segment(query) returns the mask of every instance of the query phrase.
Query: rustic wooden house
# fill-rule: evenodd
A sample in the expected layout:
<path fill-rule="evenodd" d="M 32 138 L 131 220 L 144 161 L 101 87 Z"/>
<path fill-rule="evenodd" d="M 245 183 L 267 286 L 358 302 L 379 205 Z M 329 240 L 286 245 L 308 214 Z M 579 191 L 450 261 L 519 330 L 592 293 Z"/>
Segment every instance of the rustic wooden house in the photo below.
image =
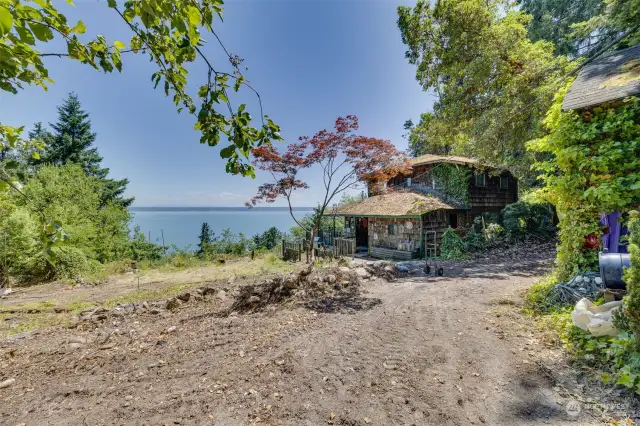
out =
<path fill-rule="evenodd" d="M 412 172 L 408 175 L 397 176 L 384 185 L 369 188 L 369 197 L 333 212 L 335 216 L 345 217 L 345 231 L 356 239 L 356 245 L 360 251 L 365 250 L 373 257 L 388 259 L 403 260 L 439 255 L 442 235 L 450 227 L 464 233 L 472 224 L 475 217 L 484 212 L 498 212 L 508 204 L 517 201 L 517 180 L 508 172 L 479 166 L 475 159 L 452 156 L 425 155 L 412 159 Z"/>

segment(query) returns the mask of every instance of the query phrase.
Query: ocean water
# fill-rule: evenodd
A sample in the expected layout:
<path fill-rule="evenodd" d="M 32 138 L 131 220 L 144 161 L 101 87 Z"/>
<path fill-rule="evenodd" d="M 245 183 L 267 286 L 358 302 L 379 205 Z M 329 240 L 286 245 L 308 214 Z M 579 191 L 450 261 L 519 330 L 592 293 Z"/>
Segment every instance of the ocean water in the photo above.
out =
<path fill-rule="evenodd" d="M 174 244 L 180 248 L 185 248 L 190 245 L 191 250 L 197 249 L 202 222 L 207 222 L 210 228 L 216 235 L 220 235 L 224 229 L 228 228 L 235 233 L 241 232 L 250 237 L 257 233 L 261 233 L 273 226 L 284 232 L 288 232 L 295 223 L 291 217 L 288 208 L 259 208 L 248 209 L 244 207 L 133 207 L 129 209 L 133 216 L 131 230 L 138 224 L 146 236 L 150 235 L 152 241 L 162 244 L 169 245 Z M 312 208 L 295 208 L 294 213 L 298 219 L 312 211 Z"/>

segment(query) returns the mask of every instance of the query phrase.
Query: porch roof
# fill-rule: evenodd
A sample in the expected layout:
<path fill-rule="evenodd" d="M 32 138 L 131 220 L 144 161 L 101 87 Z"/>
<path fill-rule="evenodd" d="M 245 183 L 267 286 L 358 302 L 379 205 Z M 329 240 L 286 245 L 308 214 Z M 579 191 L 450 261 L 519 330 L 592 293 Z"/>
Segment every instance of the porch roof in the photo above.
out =
<path fill-rule="evenodd" d="M 330 215 L 341 216 L 387 217 L 417 217 L 425 213 L 442 209 L 449 210 L 454 210 L 456 207 L 443 201 L 435 196 L 405 191 L 394 191 L 386 194 L 369 197 L 357 203 L 346 205 Z"/>
<path fill-rule="evenodd" d="M 474 165 L 479 162 L 475 159 L 466 157 L 458 156 L 445 156 L 429 154 L 410 159 L 412 166 L 429 164 L 438 163 L 447 163 L 463 165 Z"/>

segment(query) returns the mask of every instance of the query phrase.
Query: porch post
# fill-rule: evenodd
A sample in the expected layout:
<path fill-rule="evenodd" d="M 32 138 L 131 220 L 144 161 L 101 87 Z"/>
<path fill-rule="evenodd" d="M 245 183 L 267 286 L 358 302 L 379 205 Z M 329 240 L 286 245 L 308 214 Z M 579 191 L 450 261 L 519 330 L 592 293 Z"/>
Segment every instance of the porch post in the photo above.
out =
<path fill-rule="evenodd" d="M 423 225 L 424 215 L 422 215 L 421 214 L 419 223 L 420 229 L 420 258 L 423 259 L 425 254 L 424 249 L 423 233 L 423 229 L 424 223 Z"/>

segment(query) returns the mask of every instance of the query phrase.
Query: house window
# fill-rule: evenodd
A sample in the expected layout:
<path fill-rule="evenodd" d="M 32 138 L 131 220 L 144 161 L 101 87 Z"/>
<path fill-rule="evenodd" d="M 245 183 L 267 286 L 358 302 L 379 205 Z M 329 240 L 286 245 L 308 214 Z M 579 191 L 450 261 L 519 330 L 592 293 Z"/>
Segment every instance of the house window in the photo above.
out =
<path fill-rule="evenodd" d="M 500 176 L 500 189 L 508 189 L 508 186 L 509 180 L 507 176 Z"/>
<path fill-rule="evenodd" d="M 475 175 L 475 183 L 477 187 L 486 187 L 486 177 L 485 173 L 479 173 Z"/>
<path fill-rule="evenodd" d="M 393 236 L 397 235 L 397 224 L 389 224 L 388 227 L 388 235 Z"/>

